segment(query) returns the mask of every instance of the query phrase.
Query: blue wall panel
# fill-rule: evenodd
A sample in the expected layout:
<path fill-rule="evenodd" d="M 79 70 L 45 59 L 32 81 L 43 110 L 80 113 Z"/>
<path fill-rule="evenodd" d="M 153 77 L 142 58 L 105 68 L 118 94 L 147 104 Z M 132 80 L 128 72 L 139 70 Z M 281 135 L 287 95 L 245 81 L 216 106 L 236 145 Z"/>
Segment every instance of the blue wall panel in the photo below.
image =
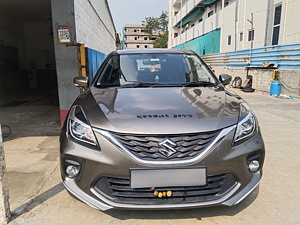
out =
<path fill-rule="evenodd" d="M 238 67 L 252 66 L 257 67 L 261 67 L 263 64 L 265 62 L 274 64 L 278 66 L 278 68 L 287 69 L 300 69 L 300 43 L 294 43 L 290 44 L 286 44 L 273 46 L 269 46 L 258 48 L 242 50 L 231 52 L 216 54 L 207 55 L 203 56 L 203 59 L 212 66 Z"/>
<path fill-rule="evenodd" d="M 89 79 L 91 83 L 93 79 L 100 66 L 106 57 L 106 55 L 102 53 L 92 49 L 88 48 L 88 60 L 89 78 Z"/>

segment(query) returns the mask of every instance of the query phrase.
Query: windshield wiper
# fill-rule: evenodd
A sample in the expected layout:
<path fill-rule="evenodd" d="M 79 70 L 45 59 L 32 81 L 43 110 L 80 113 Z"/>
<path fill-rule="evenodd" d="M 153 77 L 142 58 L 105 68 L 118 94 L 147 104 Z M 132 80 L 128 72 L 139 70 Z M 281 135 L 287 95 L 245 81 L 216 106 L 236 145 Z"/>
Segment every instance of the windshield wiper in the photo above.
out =
<path fill-rule="evenodd" d="M 151 87 L 155 85 L 157 85 L 157 83 L 141 82 L 134 82 L 136 83 L 125 84 L 120 86 L 125 88 L 128 87 Z"/>
<path fill-rule="evenodd" d="M 189 82 L 182 85 L 185 87 L 191 87 L 204 86 L 202 87 L 210 86 L 214 85 L 214 83 L 206 81 L 192 81 L 194 82 Z"/>

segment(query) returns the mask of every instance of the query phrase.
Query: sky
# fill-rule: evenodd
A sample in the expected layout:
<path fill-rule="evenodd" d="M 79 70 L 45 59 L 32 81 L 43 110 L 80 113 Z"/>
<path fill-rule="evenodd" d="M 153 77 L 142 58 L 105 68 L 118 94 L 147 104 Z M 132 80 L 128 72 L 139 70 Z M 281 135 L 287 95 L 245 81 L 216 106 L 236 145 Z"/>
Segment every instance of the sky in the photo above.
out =
<path fill-rule="evenodd" d="M 108 0 L 109 5 L 110 9 L 117 32 L 121 34 L 123 26 L 128 23 L 135 24 L 142 24 L 142 21 L 145 21 L 145 17 L 159 17 L 163 11 L 168 11 L 168 0 Z"/>

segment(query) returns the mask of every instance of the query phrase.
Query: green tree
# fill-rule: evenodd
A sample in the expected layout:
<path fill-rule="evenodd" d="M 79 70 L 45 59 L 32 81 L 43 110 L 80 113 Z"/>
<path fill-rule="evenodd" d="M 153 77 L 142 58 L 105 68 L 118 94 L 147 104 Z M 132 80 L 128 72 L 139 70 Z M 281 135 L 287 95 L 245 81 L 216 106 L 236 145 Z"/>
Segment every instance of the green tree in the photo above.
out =
<path fill-rule="evenodd" d="M 168 29 L 168 12 L 166 11 L 164 12 L 163 10 L 162 13 L 158 19 L 159 23 L 159 29 L 164 32 L 166 32 Z"/>
<path fill-rule="evenodd" d="M 149 36 L 150 37 L 157 31 L 159 26 L 159 22 L 158 18 L 152 17 L 146 17 L 145 20 L 146 20 L 145 27 L 145 34 L 146 32 Z"/>
<path fill-rule="evenodd" d="M 159 34 L 159 36 L 153 42 L 154 47 L 157 48 L 167 48 L 168 38 L 168 15 L 167 11 L 162 11 L 162 14 L 158 17 L 146 17 L 145 20 L 145 34 L 146 32 L 149 36 L 149 38 L 152 38 L 153 34 L 158 32 Z"/>
<path fill-rule="evenodd" d="M 168 31 L 164 32 L 166 33 L 160 34 L 159 32 L 159 37 L 158 35 L 157 39 L 152 42 L 155 49 L 156 48 L 167 48 L 168 46 Z"/>

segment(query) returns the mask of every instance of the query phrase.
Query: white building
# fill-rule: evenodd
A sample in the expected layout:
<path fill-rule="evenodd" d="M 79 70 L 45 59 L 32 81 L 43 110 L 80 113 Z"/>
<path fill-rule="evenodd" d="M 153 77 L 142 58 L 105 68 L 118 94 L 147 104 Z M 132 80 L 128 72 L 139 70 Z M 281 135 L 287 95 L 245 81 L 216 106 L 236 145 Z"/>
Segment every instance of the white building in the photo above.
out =
<path fill-rule="evenodd" d="M 273 77 L 276 73 L 281 83 L 281 93 L 296 96 L 300 96 L 300 60 L 299 56 L 300 52 L 300 25 L 298 24 L 300 20 L 300 0 L 169 0 L 169 48 L 189 49 L 194 51 L 201 55 L 204 60 L 212 66 L 216 74 L 229 74 L 234 77 L 239 76 L 244 80 L 251 77 L 253 88 L 260 91 L 269 92 Z M 270 67 L 264 65 L 271 65 Z"/>
<path fill-rule="evenodd" d="M 152 42 L 159 36 L 159 32 L 156 32 L 150 36 L 148 35 L 150 34 L 145 33 L 145 25 L 137 24 L 126 24 L 124 28 L 123 29 L 123 48 L 129 49 L 148 48 L 153 48 L 153 46 Z"/>
<path fill-rule="evenodd" d="M 169 48 L 189 48 L 201 55 L 255 48 L 266 46 L 300 42 L 300 28 L 299 24 L 300 18 L 300 0 L 169 0 Z"/>

